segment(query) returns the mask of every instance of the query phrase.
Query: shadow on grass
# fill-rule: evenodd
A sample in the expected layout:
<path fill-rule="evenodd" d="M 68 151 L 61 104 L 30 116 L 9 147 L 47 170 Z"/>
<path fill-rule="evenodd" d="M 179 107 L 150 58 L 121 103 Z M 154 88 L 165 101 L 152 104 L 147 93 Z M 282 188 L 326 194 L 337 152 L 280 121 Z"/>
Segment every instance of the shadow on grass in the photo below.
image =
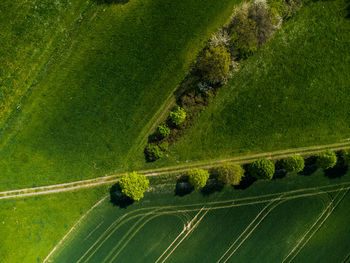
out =
<path fill-rule="evenodd" d="M 239 185 L 234 186 L 235 189 L 239 189 L 243 190 L 246 189 L 252 185 L 257 179 L 252 176 L 251 175 L 249 172 L 249 165 L 251 164 L 244 164 L 243 167 L 245 171 L 244 178 L 243 176 L 242 180 Z"/>
<path fill-rule="evenodd" d="M 99 5 L 108 4 L 106 5 L 113 4 L 122 4 L 122 5 L 127 3 L 130 1 L 128 0 L 92 0 L 95 2 Z"/>
<path fill-rule="evenodd" d="M 305 159 L 305 166 L 303 170 L 304 171 L 299 172 L 300 175 L 309 176 L 314 173 L 315 173 L 318 168 L 317 168 L 315 164 L 316 162 L 317 157 L 315 156 L 310 156 Z"/>
<path fill-rule="evenodd" d="M 113 185 L 110 190 L 110 201 L 113 205 L 118 206 L 121 208 L 126 208 L 130 205 L 134 203 L 134 201 L 123 193 L 119 185 L 119 183 L 117 183 Z"/>
<path fill-rule="evenodd" d="M 224 187 L 224 183 L 220 181 L 216 178 L 209 178 L 206 185 L 201 189 L 201 193 L 206 196 L 207 196 L 216 192 L 218 192 L 222 191 Z"/>
<path fill-rule="evenodd" d="M 175 189 L 175 195 L 180 196 L 182 196 L 181 197 L 191 193 L 194 189 L 194 187 L 190 184 L 188 180 L 188 176 L 186 175 L 182 176 L 181 176 L 177 181 Z"/>

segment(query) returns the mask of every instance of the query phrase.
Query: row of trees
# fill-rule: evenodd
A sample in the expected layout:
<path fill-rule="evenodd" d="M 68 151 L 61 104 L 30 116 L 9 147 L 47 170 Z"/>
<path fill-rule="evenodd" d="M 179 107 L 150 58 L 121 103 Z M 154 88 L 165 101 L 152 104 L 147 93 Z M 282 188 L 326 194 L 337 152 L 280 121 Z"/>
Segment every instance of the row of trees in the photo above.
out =
<path fill-rule="evenodd" d="M 133 172 L 123 176 L 119 181 L 119 185 L 125 195 L 134 200 L 139 200 L 144 197 L 144 193 L 149 187 L 149 180 L 145 177 L 147 176 Z M 245 173 L 245 171 L 242 166 L 236 163 L 227 163 L 217 169 L 217 179 L 223 183 L 234 186 L 239 185 Z M 261 180 L 270 180 L 273 178 L 275 171 L 275 164 L 272 160 L 265 158 L 261 158 L 248 165 L 248 171 L 252 177 Z M 203 169 L 191 169 L 187 174 L 189 183 L 196 189 L 202 188 L 206 185 L 210 175 L 208 171 Z M 293 154 L 282 160 L 282 167 L 288 172 L 299 173 L 304 169 L 305 165 L 304 159 L 301 155 Z M 328 169 L 334 167 L 337 162 L 337 155 L 332 151 L 328 150 L 317 155 L 315 165 L 321 169 Z M 345 165 L 350 165 L 350 151 L 342 151 L 341 155 Z"/>

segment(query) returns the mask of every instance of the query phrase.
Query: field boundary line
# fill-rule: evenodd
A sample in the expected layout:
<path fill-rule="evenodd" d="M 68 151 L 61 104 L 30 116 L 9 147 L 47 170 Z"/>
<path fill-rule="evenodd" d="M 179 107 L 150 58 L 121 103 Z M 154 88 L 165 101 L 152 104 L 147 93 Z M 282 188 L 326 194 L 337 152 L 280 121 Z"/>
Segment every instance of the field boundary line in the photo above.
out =
<path fill-rule="evenodd" d="M 296 251 L 292 257 L 288 262 L 291 263 L 304 247 L 311 239 L 314 235 L 323 225 L 327 220 L 330 215 L 332 214 L 335 209 L 345 197 L 349 190 L 350 189 L 345 189 L 343 188 L 339 190 L 337 194 L 327 208 L 327 210 L 330 210 L 326 216 L 319 225 L 316 226 L 316 228 L 302 245 L 300 248 L 298 248 L 301 243 L 307 235 L 313 228 L 316 225 L 323 215 L 318 219 L 306 233 L 293 249 L 287 256 L 283 261 L 282 263 L 286 262 L 286 261 L 290 255 L 292 255 L 294 251 Z M 343 190 L 344 192 L 343 196 L 339 199 L 333 207 L 330 207 L 330 205 L 333 205 L 335 200 L 339 195 Z"/>
<path fill-rule="evenodd" d="M 57 249 L 67 238 L 76 228 L 88 214 L 103 202 L 108 196 L 105 196 L 94 205 L 84 214 L 83 215 L 63 237 L 58 243 L 51 251 L 43 261 L 43 263 L 48 262 L 48 261 L 51 256 Z"/>
<path fill-rule="evenodd" d="M 291 154 L 298 153 L 302 155 L 315 154 L 327 149 L 335 150 L 350 149 L 350 142 L 343 143 L 340 143 L 318 146 L 289 149 L 287 150 L 257 154 L 233 157 L 234 158 L 223 159 L 211 161 L 205 161 L 182 165 L 172 166 L 147 170 L 141 170 L 137 172 L 146 175 L 147 177 L 182 173 L 194 168 L 212 168 L 217 167 L 226 162 L 236 162 L 241 164 L 248 163 L 258 158 L 265 157 L 273 159 L 285 158 Z M 127 173 L 127 172 L 118 174 L 77 181 L 59 184 L 12 190 L 4 191 L 0 192 L 0 199 L 16 198 L 46 194 L 52 194 L 62 192 L 75 190 L 83 188 L 87 188 L 105 184 L 111 184 L 117 182 L 120 177 Z"/>

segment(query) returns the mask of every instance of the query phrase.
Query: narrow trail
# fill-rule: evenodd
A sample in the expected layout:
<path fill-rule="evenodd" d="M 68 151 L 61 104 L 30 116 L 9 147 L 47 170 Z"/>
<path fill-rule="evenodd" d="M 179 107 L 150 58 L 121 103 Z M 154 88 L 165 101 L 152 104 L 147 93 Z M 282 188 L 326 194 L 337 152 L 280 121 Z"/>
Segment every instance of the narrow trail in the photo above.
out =
<path fill-rule="evenodd" d="M 271 159 L 277 159 L 284 158 L 292 154 L 297 153 L 303 155 L 316 154 L 327 149 L 333 150 L 334 151 L 346 149 L 350 149 L 350 142 L 339 143 L 317 146 L 296 148 L 278 151 L 247 155 L 223 159 L 208 161 L 195 162 L 188 164 L 184 164 L 154 169 L 137 171 L 138 173 L 146 175 L 146 177 L 175 174 L 180 174 L 194 168 L 205 168 L 207 169 L 217 167 L 226 162 L 234 162 L 242 164 L 251 162 L 259 158 L 264 157 Z M 80 189 L 93 187 L 106 184 L 112 184 L 118 181 L 120 177 L 124 175 L 125 173 L 118 174 L 78 181 L 66 183 L 44 186 L 14 190 L 0 192 L 0 199 L 20 198 L 21 197 L 34 196 L 47 194 L 51 194 Z"/>

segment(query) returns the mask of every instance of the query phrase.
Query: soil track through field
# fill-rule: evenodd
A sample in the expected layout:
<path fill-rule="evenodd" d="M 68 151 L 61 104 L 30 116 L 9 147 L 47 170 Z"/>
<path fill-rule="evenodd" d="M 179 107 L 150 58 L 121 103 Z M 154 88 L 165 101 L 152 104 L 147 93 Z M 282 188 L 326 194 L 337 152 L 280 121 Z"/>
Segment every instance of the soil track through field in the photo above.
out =
<path fill-rule="evenodd" d="M 138 209 L 127 213 L 115 220 L 97 239 L 87 250 L 77 262 L 88 262 L 89 260 L 97 251 L 121 226 L 134 219 L 139 217 L 138 222 L 134 224 L 133 229 L 144 219 L 150 215 L 151 216 L 132 233 L 126 233 L 116 246 L 116 250 L 121 244 L 122 246 L 113 257 L 112 261 L 114 260 L 141 228 L 154 218 L 164 215 L 181 214 L 181 213 L 196 212 L 201 210 L 205 211 L 229 208 L 249 205 L 253 205 L 267 203 L 274 203 L 277 201 L 276 207 L 282 202 L 298 198 L 306 197 L 335 192 L 346 191 L 343 197 L 344 197 L 350 188 L 350 182 L 337 184 L 326 186 L 301 189 L 277 193 L 229 200 L 204 203 L 191 204 L 175 206 L 158 206 Z M 265 217 L 269 214 L 269 210 L 245 237 L 227 259 L 231 257 L 233 254 L 254 231 Z M 62 241 L 63 241 L 72 230 L 70 230 Z M 47 258 L 52 255 L 54 251 L 51 252 Z M 55 249 L 63 242 L 61 242 L 55 247 Z M 342 199 L 336 204 L 338 205 Z M 123 245 L 123 240 L 126 240 Z M 261 212 L 257 215 L 260 216 Z M 134 215 L 130 217 L 133 213 Z"/>
<path fill-rule="evenodd" d="M 236 162 L 242 164 L 251 162 L 258 158 L 265 157 L 271 159 L 277 159 L 284 158 L 292 154 L 297 153 L 303 155 L 316 154 L 325 150 L 329 149 L 334 151 L 346 149 L 350 149 L 350 142 L 344 142 L 340 143 L 318 146 L 298 148 L 290 149 L 279 151 L 248 155 L 217 160 L 209 161 L 196 162 L 189 164 L 184 164 L 154 169 L 137 171 L 149 177 L 152 176 L 166 175 L 183 173 L 194 168 L 205 168 L 207 169 L 217 167 L 226 162 Z M 80 189 L 93 187 L 106 184 L 112 184 L 118 181 L 120 177 L 126 173 L 119 173 L 121 174 L 112 175 L 90 179 L 72 182 L 45 186 L 6 191 L 0 192 L 0 200 L 3 199 L 15 198 L 56 193 Z"/>

